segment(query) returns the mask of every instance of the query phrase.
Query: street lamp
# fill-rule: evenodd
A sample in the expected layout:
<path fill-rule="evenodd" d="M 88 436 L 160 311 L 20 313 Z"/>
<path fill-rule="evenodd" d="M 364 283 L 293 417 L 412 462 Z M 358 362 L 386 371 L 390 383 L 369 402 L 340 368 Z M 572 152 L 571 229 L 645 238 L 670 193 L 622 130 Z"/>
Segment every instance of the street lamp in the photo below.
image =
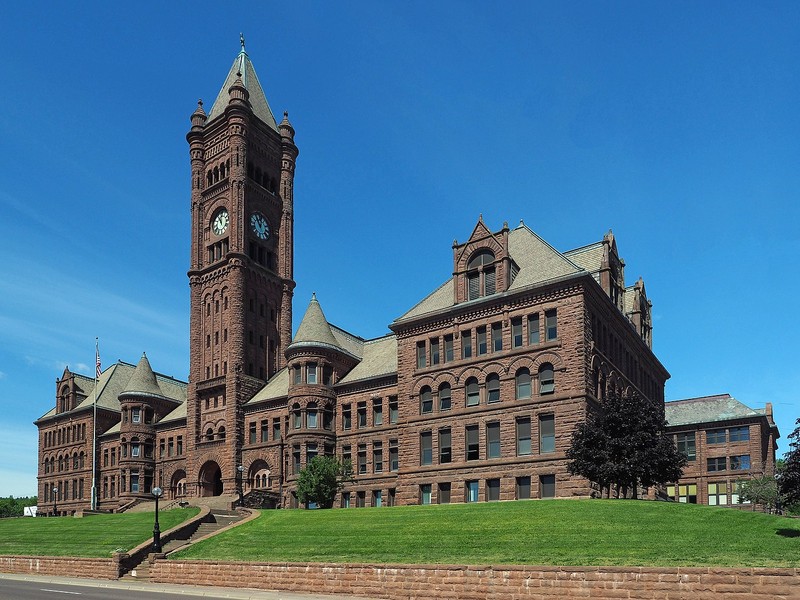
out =
<path fill-rule="evenodd" d="M 57 512 L 57 502 L 58 488 L 59 487 L 55 486 L 52 488 L 53 500 L 54 507 L 53 510 L 53 515 L 58 517 Z"/>
<path fill-rule="evenodd" d="M 238 484 L 239 506 L 243 508 L 243 475 L 244 469 L 243 465 L 238 465 L 236 468 L 237 472 Z"/>
<path fill-rule="evenodd" d="M 151 492 L 155 499 L 155 518 L 153 534 L 153 553 L 162 553 L 160 537 L 160 531 L 158 517 L 158 506 L 159 498 L 163 495 L 163 490 L 159 487 L 154 487 Z"/>

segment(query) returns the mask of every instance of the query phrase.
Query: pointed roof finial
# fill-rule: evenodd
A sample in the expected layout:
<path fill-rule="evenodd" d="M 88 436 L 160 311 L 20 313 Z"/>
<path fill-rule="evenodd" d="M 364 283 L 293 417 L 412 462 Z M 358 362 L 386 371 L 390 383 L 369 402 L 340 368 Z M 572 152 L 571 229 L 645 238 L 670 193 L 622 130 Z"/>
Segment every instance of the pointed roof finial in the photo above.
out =
<path fill-rule="evenodd" d="M 244 51 L 245 51 L 245 40 L 243 35 L 244 34 L 240 32 L 240 38 L 241 50 Z"/>

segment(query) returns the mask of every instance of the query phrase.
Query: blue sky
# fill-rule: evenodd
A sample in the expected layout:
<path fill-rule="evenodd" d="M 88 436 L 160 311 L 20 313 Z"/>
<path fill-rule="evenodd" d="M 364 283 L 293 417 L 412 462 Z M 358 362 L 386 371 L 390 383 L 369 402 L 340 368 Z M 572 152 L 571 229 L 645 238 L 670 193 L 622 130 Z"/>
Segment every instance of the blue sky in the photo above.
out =
<path fill-rule="evenodd" d="M 288 109 L 300 151 L 296 176 L 295 325 L 315 290 L 330 321 L 366 338 L 383 335 L 388 324 L 452 274 L 452 241 L 467 238 L 480 214 L 492 229 L 521 220 L 561 251 L 597 241 L 612 228 L 631 283 L 643 275 L 654 309 L 654 351 L 672 375 L 665 388 L 668 400 L 727 392 L 754 408 L 773 402 L 784 452 L 800 408 L 797 358 L 800 236 L 800 76 L 800 5 L 792 2 L 397 2 L 185 3 L 33 2 L 4 6 L 0 69 L 4 92 L 0 113 L 0 209 L 4 274 L 0 284 L 0 496 L 36 493 L 36 419 L 54 405 L 56 379 L 65 367 L 90 374 L 98 335 L 104 368 L 118 359 L 135 363 L 145 350 L 156 370 L 185 380 L 188 370 L 189 159 L 185 135 L 198 97 L 212 103 L 239 48 L 240 30 L 275 115 Z"/>

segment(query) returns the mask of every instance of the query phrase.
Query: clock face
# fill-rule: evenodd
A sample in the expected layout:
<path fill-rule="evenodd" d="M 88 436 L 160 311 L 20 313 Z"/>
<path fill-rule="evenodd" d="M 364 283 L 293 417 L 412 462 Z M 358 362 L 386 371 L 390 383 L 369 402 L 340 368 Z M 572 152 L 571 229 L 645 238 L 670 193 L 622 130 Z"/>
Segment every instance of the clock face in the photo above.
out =
<path fill-rule="evenodd" d="M 264 240 L 268 238 L 270 234 L 269 224 L 265 216 L 259 212 L 253 212 L 250 218 L 251 227 L 256 236 Z"/>
<path fill-rule="evenodd" d="M 212 230 L 214 234 L 218 235 L 222 235 L 227 229 L 229 222 L 229 216 L 227 210 L 223 208 L 216 212 L 213 218 L 212 223 Z"/>

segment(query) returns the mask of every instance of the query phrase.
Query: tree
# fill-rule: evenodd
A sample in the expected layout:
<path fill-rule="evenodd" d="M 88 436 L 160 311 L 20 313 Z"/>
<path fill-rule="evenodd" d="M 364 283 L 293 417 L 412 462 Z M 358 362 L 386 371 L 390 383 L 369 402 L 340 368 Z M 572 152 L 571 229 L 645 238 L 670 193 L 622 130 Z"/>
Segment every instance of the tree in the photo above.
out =
<path fill-rule="evenodd" d="M 15 498 L 12 496 L 5 498 L 0 498 L 0 518 L 9 517 L 23 516 L 24 508 L 30 506 L 35 506 L 37 503 L 37 496 Z"/>
<path fill-rule="evenodd" d="M 748 502 L 752 502 L 754 512 L 758 503 L 763 507 L 764 512 L 768 512 L 777 507 L 779 499 L 779 492 L 776 478 L 773 476 L 765 475 L 760 477 L 755 477 L 748 480 L 741 480 L 737 482 L 739 493 L 739 503 Z"/>
<path fill-rule="evenodd" d="M 778 480 L 780 493 L 782 497 L 782 501 L 785 506 L 790 508 L 800 505 L 800 418 L 796 422 L 797 428 L 787 437 L 791 440 L 790 445 L 790 449 L 784 456 L 784 460 L 783 469 L 780 471 Z"/>
<path fill-rule="evenodd" d="M 350 461 L 340 462 L 333 457 L 315 456 L 300 472 L 297 483 L 297 492 L 299 501 L 305 504 L 315 503 L 321 508 L 331 508 L 337 494 L 346 482 L 352 481 L 352 466 Z"/>
<path fill-rule="evenodd" d="M 579 475 L 597 483 L 601 488 L 610 490 L 612 485 L 616 487 L 617 496 L 627 497 L 629 489 L 636 498 L 639 485 L 647 487 L 679 480 L 687 458 L 678 452 L 670 437 L 665 435 L 666 423 L 658 406 L 635 392 L 624 396 L 611 389 L 598 410 L 589 414 L 585 422 L 578 424 L 573 434 L 571 446 L 567 451 L 568 469 L 571 474 Z"/>

